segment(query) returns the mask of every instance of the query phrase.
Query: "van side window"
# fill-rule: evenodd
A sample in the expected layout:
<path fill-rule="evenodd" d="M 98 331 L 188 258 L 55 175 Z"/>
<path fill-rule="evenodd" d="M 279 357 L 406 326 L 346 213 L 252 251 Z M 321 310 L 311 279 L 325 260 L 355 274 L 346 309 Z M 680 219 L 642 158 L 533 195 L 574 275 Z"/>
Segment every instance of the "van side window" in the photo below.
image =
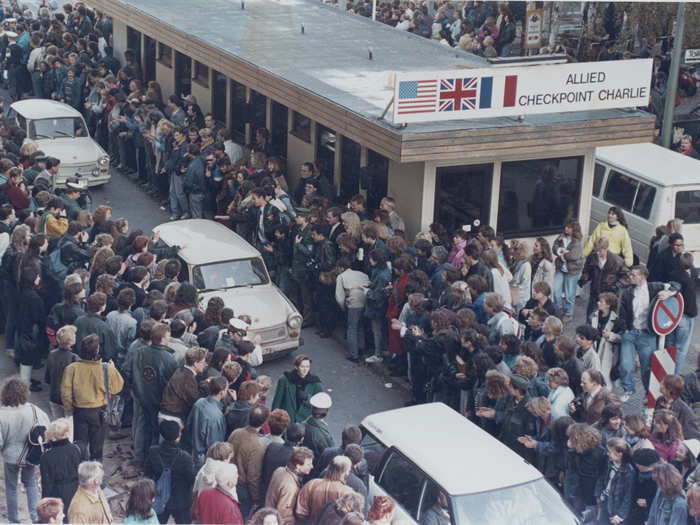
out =
<path fill-rule="evenodd" d="M 638 184 L 637 180 L 613 170 L 611 170 L 609 174 L 604 196 L 604 200 L 618 206 L 627 211 L 631 211 Z"/>
<path fill-rule="evenodd" d="M 448 525 L 452 523 L 452 513 L 450 507 L 450 502 L 448 494 L 432 481 L 428 479 L 420 507 L 420 512 L 418 520 L 421 525 Z"/>
<path fill-rule="evenodd" d="M 412 463 L 394 450 L 385 465 L 378 483 L 395 501 L 401 505 L 408 514 L 415 518 L 417 511 L 424 479 L 423 473 Z"/>
<path fill-rule="evenodd" d="M 597 197 L 600 193 L 606 168 L 604 165 L 596 163 L 594 173 L 593 196 Z"/>
<path fill-rule="evenodd" d="M 676 197 L 675 217 L 683 220 L 685 224 L 696 224 L 700 223 L 700 190 L 693 190 L 689 191 L 681 191 L 677 192 Z"/>
<path fill-rule="evenodd" d="M 641 182 L 640 182 L 632 213 L 644 218 L 649 218 L 652 208 L 656 192 L 656 188 Z"/>

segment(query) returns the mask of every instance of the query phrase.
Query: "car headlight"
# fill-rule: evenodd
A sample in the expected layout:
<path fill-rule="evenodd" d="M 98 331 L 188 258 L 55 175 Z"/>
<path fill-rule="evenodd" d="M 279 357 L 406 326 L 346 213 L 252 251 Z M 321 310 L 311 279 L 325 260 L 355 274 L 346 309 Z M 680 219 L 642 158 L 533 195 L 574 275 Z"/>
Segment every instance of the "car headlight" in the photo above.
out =
<path fill-rule="evenodd" d="M 293 313 L 288 317 L 287 322 L 288 325 L 291 330 L 297 330 L 301 327 L 302 323 L 302 316 L 297 313 Z"/>
<path fill-rule="evenodd" d="M 107 168 L 109 165 L 110 159 L 108 155 L 104 155 L 98 159 L 98 164 L 100 168 Z"/>

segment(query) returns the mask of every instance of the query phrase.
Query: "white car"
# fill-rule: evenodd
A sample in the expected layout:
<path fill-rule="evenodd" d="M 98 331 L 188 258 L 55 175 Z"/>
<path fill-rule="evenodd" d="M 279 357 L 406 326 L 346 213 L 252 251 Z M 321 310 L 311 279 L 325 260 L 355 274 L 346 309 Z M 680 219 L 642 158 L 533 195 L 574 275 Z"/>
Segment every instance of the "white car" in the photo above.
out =
<path fill-rule="evenodd" d="M 365 417 L 360 426 L 363 433 L 362 446 L 367 457 L 371 452 L 376 460 L 369 477 L 368 501 L 379 495 L 389 496 L 397 503 L 392 522 L 422 525 L 579 525 L 580 521 L 557 492 L 536 468 L 512 450 L 466 418 L 442 403 L 429 403 L 377 413 Z"/>
<path fill-rule="evenodd" d="M 158 232 L 162 242 L 168 246 L 181 246 L 178 255 L 182 264 L 180 280 L 190 282 L 197 289 L 200 308 L 205 311 L 208 300 L 215 295 L 221 297 L 227 307 L 232 308 L 235 316 L 246 314 L 251 317 L 252 324 L 247 334 L 253 337 L 260 334 L 263 357 L 268 359 L 285 355 L 300 346 L 302 317 L 292 303 L 271 280 L 260 252 L 234 232 L 218 222 L 201 219 L 191 219 L 166 223 L 154 228 L 154 232 Z"/>
<path fill-rule="evenodd" d="M 34 142 L 46 156 L 58 158 L 61 162 L 56 180 L 56 187 L 64 186 L 67 179 L 78 175 L 91 187 L 107 183 L 110 179 L 110 158 L 100 145 L 89 136 L 88 129 L 81 113 L 69 105 L 48 99 L 28 99 L 15 102 L 10 107 L 8 117 L 15 118 L 19 127 L 26 131 L 27 135 L 26 141 Z"/>

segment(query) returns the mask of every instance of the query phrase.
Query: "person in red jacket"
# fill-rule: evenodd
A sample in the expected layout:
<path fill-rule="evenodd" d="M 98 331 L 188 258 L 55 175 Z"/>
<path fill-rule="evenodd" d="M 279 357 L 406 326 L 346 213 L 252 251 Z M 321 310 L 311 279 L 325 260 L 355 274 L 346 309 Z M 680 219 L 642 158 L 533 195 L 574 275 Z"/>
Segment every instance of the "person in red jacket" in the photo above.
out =
<path fill-rule="evenodd" d="M 24 182 L 23 173 L 21 169 L 16 167 L 9 170 L 9 177 L 7 181 L 1 188 L 5 193 L 9 201 L 12 205 L 16 212 L 20 212 L 29 206 L 30 201 Z"/>
<path fill-rule="evenodd" d="M 239 508 L 235 489 L 238 481 L 238 473 L 236 465 L 228 463 L 222 463 L 217 469 L 215 476 L 217 486 L 213 488 L 207 488 L 201 491 L 195 503 L 194 515 L 198 523 L 230 525 L 244 525 L 244 520 Z"/>

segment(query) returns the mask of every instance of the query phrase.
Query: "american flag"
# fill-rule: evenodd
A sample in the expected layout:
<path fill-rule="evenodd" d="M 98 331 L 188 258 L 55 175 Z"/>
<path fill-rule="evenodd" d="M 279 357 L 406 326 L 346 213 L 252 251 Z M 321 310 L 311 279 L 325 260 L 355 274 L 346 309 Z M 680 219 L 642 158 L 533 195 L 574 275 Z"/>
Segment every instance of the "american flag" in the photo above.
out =
<path fill-rule="evenodd" d="M 409 114 L 434 112 L 438 99 L 438 80 L 419 80 L 417 81 L 404 81 L 399 83 L 399 90 L 397 114 Z"/>

